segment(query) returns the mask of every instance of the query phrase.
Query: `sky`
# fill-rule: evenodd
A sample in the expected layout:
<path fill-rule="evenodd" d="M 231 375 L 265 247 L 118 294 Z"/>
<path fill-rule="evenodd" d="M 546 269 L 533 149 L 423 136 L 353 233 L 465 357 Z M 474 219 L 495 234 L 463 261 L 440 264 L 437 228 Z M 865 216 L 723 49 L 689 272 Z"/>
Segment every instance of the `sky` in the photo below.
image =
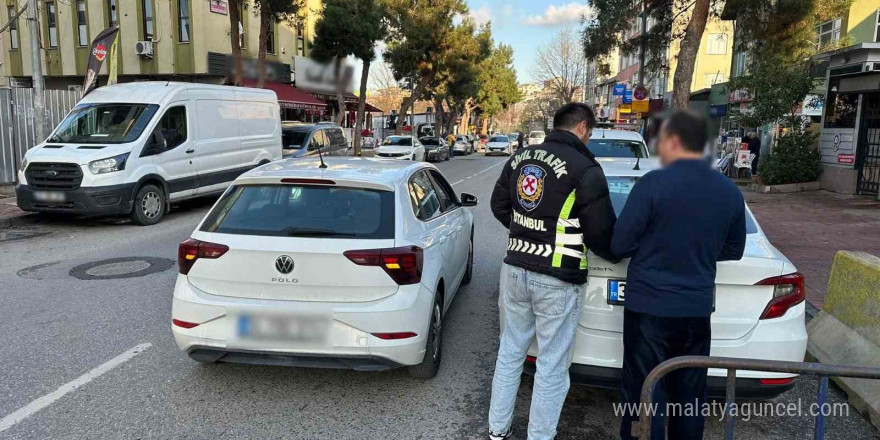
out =
<path fill-rule="evenodd" d="M 538 48 L 548 43 L 556 32 L 567 26 L 579 27 L 581 16 L 590 11 L 586 1 L 546 0 L 467 0 L 471 16 L 478 24 L 491 20 L 493 33 L 496 43 L 500 42 L 513 46 L 517 76 L 520 83 L 532 82 L 531 66 Z"/>

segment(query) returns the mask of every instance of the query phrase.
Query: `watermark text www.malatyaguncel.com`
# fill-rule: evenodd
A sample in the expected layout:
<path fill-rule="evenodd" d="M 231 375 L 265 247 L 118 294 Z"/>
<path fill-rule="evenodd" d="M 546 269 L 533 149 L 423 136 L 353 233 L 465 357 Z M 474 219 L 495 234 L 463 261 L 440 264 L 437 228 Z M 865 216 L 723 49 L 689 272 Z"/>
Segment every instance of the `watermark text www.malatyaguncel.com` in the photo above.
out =
<path fill-rule="evenodd" d="M 754 417 L 799 417 L 806 416 L 815 417 L 821 414 L 827 417 L 849 416 L 850 406 L 846 403 L 825 403 L 821 405 L 816 402 L 804 402 L 800 397 L 797 401 L 785 402 L 744 402 L 734 404 L 728 409 L 725 403 L 720 401 L 676 403 L 666 403 L 663 407 L 666 411 L 660 411 L 660 405 L 656 404 L 647 405 L 640 403 L 617 403 L 613 405 L 615 416 L 620 417 L 627 415 L 634 415 L 638 416 L 646 412 L 651 415 L 682 416 L 694 416 L 701 415 L 707 418 L 716 418 L 722 421 L 726 413 L 747 422 Z"/>

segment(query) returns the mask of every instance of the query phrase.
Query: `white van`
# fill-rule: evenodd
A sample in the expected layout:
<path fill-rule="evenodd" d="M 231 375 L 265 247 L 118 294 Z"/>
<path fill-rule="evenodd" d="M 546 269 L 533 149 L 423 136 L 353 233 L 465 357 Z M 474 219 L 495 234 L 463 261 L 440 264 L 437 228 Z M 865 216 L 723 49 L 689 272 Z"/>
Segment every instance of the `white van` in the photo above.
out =
<path fill-rule="evenodd" d="M 27 152 L 18 173 L 17 202 L 21 210 L 85 215 L 110 215 L 129 214 L 136 225 L 156 224 L 168 210 L 172 201 L 222 192 L 238 176 L 249 169 L 281 158 L 282 149 L 279 105 L 274 91 L 259 89 L 164 81 L 125 83 L 96 89 L 83 98 L 45 141 Z"/>

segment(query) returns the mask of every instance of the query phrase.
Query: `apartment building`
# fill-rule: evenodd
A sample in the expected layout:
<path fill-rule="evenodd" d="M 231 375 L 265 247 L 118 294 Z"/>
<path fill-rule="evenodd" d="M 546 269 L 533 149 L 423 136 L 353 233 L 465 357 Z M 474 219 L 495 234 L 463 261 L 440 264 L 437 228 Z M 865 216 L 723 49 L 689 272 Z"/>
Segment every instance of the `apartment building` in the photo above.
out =
<path fill-rule="evenodd" d="M 120 82 L 151 79 L 175 79 L 189 81 L 222 83 L 229 69 L 230 41 L 229 3 L 225 0 L 39 0 L 38 5 L 39 32 L 44 76 L 47 89 L 78 89 L 83 82 L 91 41 L 102 30 L 111 26 L 119 26 L 119 78 Z M 321 0 L 309 0 L 305 17 L 301 24 L 273 23 L 268 44 L 267 75 L 282 82 L 290 83 L 294 57 L 307 56 L 316 18 L 315 13 L 321 9 Z M 21 14 L 0 36 L 0 86 L 29 87 L 31 74 L 30 35 L 25 14 Z M 251 1 L 243 1 L 240 26 L 234 30 L 241 38 L 245 69 L 255 73 L 259 33 L 259 13 Z M 17 1 L 7 0 L 5 7 L 0 7 L 0 23 L 7 23 L 18 11 Z"/>

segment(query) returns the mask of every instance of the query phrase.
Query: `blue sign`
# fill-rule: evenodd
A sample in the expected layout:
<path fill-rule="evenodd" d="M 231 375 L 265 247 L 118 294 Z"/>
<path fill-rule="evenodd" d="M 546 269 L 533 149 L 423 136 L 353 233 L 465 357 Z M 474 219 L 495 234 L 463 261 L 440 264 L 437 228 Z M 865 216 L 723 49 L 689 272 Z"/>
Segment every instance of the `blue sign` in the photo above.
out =
<path fill-rule="evenodd" d="M 615 84 L 613 88 L 613 96 L 623 96 L 626 92 L 626 85 L 624 84 Z"/>
<path fill-rule="evenodd" d="M 623 96 L 622 103 L 627 104 L 632 103 L 633 99 L 633 91 L 631 90 L 626 90 L 624 95 Z"/>
<path fill-rule="evenodd" d="M 711 117 L 723 117 L 727 115 L 727 105 L 715 105 L 710 107 L 709 112 L 709 113 Z"/>

